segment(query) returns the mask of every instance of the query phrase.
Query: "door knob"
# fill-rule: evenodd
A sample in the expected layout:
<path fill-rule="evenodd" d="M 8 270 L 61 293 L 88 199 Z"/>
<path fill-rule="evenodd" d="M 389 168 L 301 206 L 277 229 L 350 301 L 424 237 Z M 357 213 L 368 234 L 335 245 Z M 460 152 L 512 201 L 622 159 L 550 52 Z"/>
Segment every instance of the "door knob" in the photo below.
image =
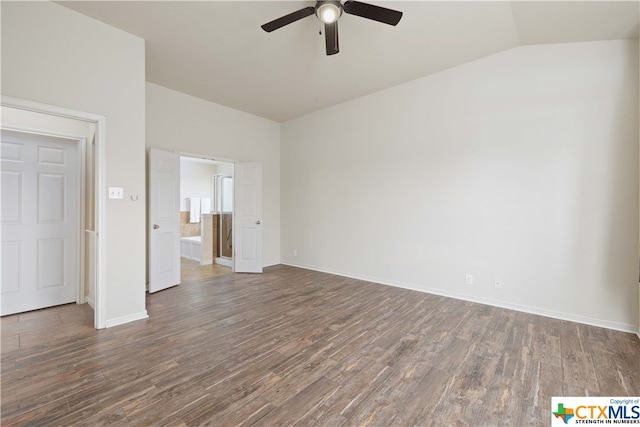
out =
<path fill-rule="evenodd" d="M 256 222 L 257 225 L 260 225 L 261 223 L 260 219 L 259 221 L 258 219 Z"/>
<path fill-rule="evenodd" d="M 159 225 L 158 224 L 154 224 L 153 227 L 153 229 L 159 229 Z"/>

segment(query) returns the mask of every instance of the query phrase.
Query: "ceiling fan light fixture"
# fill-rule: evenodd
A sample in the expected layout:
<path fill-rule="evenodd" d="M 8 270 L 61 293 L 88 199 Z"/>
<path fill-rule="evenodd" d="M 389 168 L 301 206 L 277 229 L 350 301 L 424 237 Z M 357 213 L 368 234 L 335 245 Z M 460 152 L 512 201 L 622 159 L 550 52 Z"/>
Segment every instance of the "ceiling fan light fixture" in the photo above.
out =
<path fill-rule="evenodd" d="M 316 15 L 320 21 L 326 24 L 332 24 L 338 20 L 342 13 L 342 5 L 338 2 L 323 2 L 318 5 L 316 9 Z"/>

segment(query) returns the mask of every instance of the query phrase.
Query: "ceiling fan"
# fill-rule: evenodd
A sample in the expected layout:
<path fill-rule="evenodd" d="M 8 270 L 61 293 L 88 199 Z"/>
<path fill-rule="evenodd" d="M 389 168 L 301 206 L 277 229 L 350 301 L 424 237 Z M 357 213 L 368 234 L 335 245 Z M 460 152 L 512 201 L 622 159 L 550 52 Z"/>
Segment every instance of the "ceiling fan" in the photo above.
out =
<path fill-rule="evenodd" d="M 338 20 L 343 12 L 395 26 L 400 20 L 402 16 L 401 12 L 370 4 L 351 0 L 347 0 L 343 5 L 340 0 L 317 0 L 315 6 L 310 6 L 299 10 L 276 19 L 261 26 L 264 31 L 271 32 L 308 16 L 315 14 L 324 25 L 326 52 L 327 55 L 333 55 L 339 53 L 338 34 Z"/>

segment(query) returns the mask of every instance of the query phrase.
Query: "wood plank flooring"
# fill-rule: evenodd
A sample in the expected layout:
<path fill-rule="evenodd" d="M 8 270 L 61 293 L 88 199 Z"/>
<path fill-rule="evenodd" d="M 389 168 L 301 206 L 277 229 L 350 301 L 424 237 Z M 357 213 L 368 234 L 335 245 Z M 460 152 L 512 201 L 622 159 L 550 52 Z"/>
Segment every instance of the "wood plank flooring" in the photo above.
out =
<path fill-rule="evenodd" d="M 260 275 L 226 274 L 210 278 L 199 278 L 147 297 L 148 319 L 103 330 L 92 329 L 92 310 L 86 306 L 68 305 L 2 318 L 1 425 L 86 426 L 238 426 L 242 425 L 399 426 L 546 426 L 550 424 L 551 396 L 640 396 L 640 340 L 634 335 L 285 266 L 273 266 Z"/>
<path fill-rule="evenodd" d="M 185 283 L 221 275 L 233 273 L 231 267 L 218 264 L 200 265 L 200 262 L 181 257 L 181 283 Z"/>

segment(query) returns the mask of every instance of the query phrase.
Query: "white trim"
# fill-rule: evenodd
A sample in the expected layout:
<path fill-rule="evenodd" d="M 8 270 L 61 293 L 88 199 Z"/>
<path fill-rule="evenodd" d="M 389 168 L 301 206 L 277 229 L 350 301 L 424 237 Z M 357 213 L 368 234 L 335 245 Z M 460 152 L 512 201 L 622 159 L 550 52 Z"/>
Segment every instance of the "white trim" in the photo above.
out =
<path fill-rule="evenodd" d="M 480 298 L 454 292 L 448 292 L 428 287 L 424 288 L 420 288 L 413 284 L 397 282 L 392 283 L 383 279 L 349 273 L 337 270 L 330 270 L 302 264 L 282 262 L 281 264 L 289 266 L 311 270 L 374 283 L 389 286 L 442 296 L 482 304 L 528 313 L 557 319 L 569 321 L 625 332 L 634 333 L 638 332 L 636 325 L 615 322 L 578 315 L 547 310 L 529 306 L 507 303 L 487 298 Z"/>
<path fill-rule="evenodd" d="M 79 209 L 79 215 L 80 229 L 78 235 L 79 259 L 79 284 L 76 301 L 77 304 L 82 304 L 86 302 L 85 293 L 86 284 L 85 279 L 86 255 L 86 179 L 86 137 L 77 141 L 77 145 L 79 161 L 79 174 L 80 180 L 77 197 L 80 202 L 78 207 Z"/>
<path fill-rule="evenodd" d="M 94 299 L 89 296 L 86 296 L 85 299 L 85 303 L 90 304 L 88 305 L 95 309 L 95 303 Z"/>
<path fill-rule="evenodd" d="M 97 273 L 94 314 L 94 327 L 98 329 L 106 328 L 106 247 L 104 239 L 106 227 L 106 209 L 104 185 L 106 181 L 106 117 L 99 115 L 70 109 L 63 107 L 26 100 L 2 95 L 0 101 L 1 105 L 13 108 L 94 123 L 96 127 L 96 171 L 95 193 L 96 207 L 95 212 L 96 218 L 97 260 L 96 267 Z"/>
<path fill-rule="evenodd" d="M 106 328 L 106 304 L 107 298 L 106 283 L 106 244 L 105 240 L 107 219 L 106 214 L 106 120 L 104 116 L 99 116 L 96 122 L 95 146 L 94 161 L 96 163 L 94 172 L 95 182 L 95 190 L 94 194 L 95 202 L 95 222 L 94 227 L 96 234 L 96 239 L 97 243 L 96 247 L 97 255 L 96 272 L 95 307 L 94 326 L 98 329 Z"/>
<path fill-rule="evenodd" d="M 264 268 L 270 267 L 282 264 L 279 262 L 274 262 L 276 263 L 264 264 L 263 267 Z M 293 266 L 292 264 L 291 266 Z"/>
<path fill-rule="evenodd" d="M 106 328 L 108 328 L 119 325 L 127 323 L 134 321 L 145 319 L 149 317 L 146 310 L 144 311 L 124 316 L 112 319 L 106 320 Z"/>
<path fill-rule="evenodd" d="M 231 259 L 227 259 L 220 257 L 216 257 L 215 262 L 215 264 L 221 265 L 233 268 L 233 260 Z"/>
<path fill-rule="evenodd" d="M 187 157 L 197 159 L 202 159 L 226 163 L 236 163 L 239 161 L 237 160 L 223 158 L 219 158 L 208 155 L 185 152 L 175 150 L 172 152 L 182 157 Z M 155 148 L 154 146 L 150 148 Z"/>

